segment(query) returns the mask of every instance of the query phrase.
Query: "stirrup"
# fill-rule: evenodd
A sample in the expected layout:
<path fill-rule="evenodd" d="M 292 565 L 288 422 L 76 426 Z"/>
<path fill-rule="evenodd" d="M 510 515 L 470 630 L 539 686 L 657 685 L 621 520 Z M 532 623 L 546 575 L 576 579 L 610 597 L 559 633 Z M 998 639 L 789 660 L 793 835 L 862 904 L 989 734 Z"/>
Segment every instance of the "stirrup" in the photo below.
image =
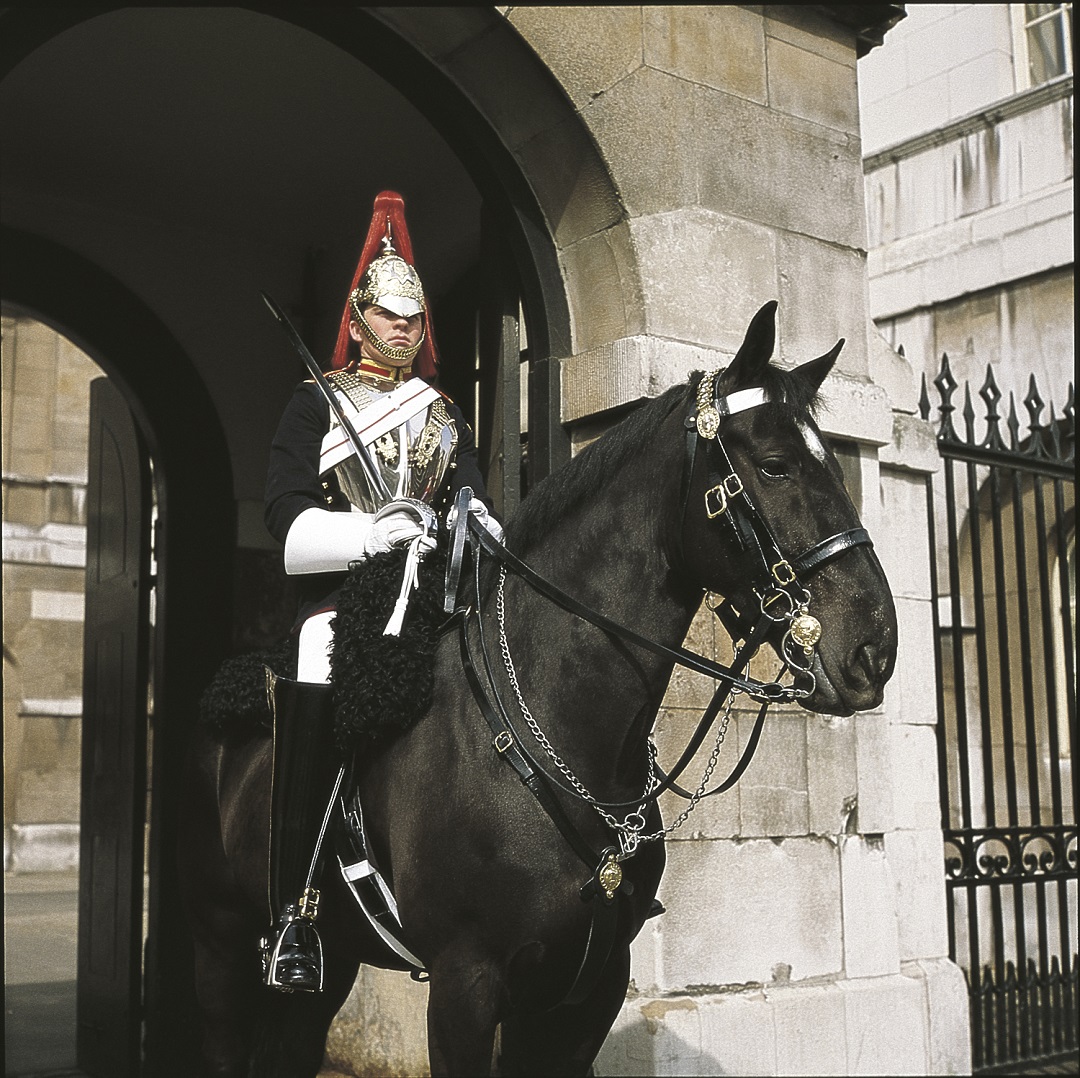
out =
<path fill-rule="evenodd" d="M 284 909 L 273 934 L 262 939 L 261 943 L 264 983 L 268 986 L 286 992 L 300 991 L 309 992 L 321 992 L 323 988 L 323 954 L 321 940 L 311 917 L 302 913 L 298 905 L 289 905 Z"/>

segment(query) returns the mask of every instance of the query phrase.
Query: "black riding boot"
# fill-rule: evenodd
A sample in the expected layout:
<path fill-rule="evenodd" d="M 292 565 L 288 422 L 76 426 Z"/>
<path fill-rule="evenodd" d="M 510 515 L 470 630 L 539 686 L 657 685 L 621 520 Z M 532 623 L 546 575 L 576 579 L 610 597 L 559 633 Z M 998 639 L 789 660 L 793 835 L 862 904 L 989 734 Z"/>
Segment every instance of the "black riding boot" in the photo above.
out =
<path fill-rule="evenodd" d="M 331 686 L 272 678 L 274 728 L 270 834 L 270 902 L 275 925 L 263 942 L 265 984 L 282 990 L 318 992 L 322 990 L 322 946 L 314 923 L 318 915 L 319 892 L 316 888 L 324 827 L 337 792 L 340 760 L 334 745 Z"/>

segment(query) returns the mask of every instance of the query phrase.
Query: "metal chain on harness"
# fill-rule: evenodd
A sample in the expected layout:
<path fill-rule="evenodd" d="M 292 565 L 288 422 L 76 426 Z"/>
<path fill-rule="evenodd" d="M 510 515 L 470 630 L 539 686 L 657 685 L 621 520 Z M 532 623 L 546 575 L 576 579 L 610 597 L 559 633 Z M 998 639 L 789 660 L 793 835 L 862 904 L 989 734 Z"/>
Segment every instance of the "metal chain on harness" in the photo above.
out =
<path fill-rule="evenodd" d="M 559 755 L 534 718 L 523 697 L 506 637 L 504 589 L 506 569 L 501 565 L 496 601 L 500 648 L 509 680 L 522 716 L 534 737 L 563 776 L 577 792 L 617 834 L 620 846 L 619 861 L 631 857 L 641 843 L 661 840 L 683 824 L 703 797 L 714 772 L 730 721 L 734 699 L 742 690 L 733 686 L 717 731 L 717 736 L 699 785 L 683 811 L 667 826 L 650 834 L 642 834 L 646 826 L 644 814 L 648 797 L 659 784 L 655 770 L 656 748 L 651 736 L 648 741 L 648 771 L 641 803 L 621 821 L 605 810 Z"/>

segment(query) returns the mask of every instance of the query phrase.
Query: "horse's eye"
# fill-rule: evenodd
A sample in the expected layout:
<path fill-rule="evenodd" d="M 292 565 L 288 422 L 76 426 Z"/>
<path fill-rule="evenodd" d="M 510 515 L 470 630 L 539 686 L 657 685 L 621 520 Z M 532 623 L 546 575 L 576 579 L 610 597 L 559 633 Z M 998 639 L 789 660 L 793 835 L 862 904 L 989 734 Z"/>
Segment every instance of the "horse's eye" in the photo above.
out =
<path fill-rule="evenodd" d="M 779 458 L 768 458 L 761 462 L 760 467 L 761 472 L 767 477 L 772 478 L 786 478 L 789 474 L 789 470 L 785 462 Z"/>

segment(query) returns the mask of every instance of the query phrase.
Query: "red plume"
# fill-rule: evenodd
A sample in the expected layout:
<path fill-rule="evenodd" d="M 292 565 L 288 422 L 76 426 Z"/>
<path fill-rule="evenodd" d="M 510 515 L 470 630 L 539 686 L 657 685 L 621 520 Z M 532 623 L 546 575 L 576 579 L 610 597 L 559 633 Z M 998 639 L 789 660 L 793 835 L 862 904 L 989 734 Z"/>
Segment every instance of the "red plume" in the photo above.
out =
<path fill-rule="evenodd" d="M 382 251 L 382 241 L 386 234 L 388 221 L 393 245 L 398 254 L 415 268 L 411 242 L 406 222 L 404 201 L 401 195 L 392 191 L 383 191 L 376 198 L 366 240 L 349 289 L 350 294 L 357 286 L 370 264 Z M 413 362 L 410 376 L 419 376 L 431 381 L 436 375 L 438 354 L 436 349 L 430 308 L 425 301 L 426 310 L 424 317 L 426 332 L 425 339 Z M 347 352 L 350 339 L 348 329 L 352 314 L 347 297 L 332 358 L 332 369 L 339 370 L 348 364 Z"/>

